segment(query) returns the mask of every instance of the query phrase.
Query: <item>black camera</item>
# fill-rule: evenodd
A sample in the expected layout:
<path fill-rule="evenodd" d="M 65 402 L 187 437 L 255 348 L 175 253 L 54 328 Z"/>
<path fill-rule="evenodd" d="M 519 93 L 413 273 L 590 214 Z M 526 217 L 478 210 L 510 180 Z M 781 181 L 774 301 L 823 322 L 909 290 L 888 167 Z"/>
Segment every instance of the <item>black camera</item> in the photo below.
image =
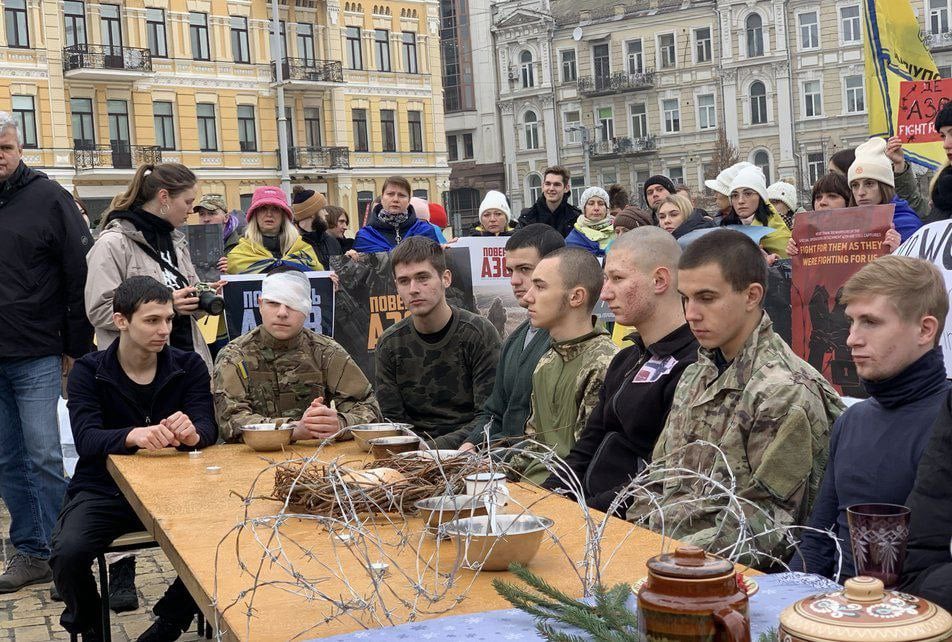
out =
<path fill-rule="evenodd" d="M 222 296 L 218 295 L 216 289 L 213 285 L 206 283 L 199 283 L 195 285 L 197 295 L 199 299 L 198 305 L 200 309 L 210 315 L 218 315 L 222 313 L 224 309 L 224 300 Z"/>

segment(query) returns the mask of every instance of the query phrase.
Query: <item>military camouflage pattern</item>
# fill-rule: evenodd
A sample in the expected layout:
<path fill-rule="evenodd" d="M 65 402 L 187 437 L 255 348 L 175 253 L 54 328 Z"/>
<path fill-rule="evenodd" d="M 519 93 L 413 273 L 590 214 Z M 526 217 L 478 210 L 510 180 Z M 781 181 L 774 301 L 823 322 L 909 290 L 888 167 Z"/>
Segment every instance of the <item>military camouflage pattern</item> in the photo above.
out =
<path fill-rule="evenodd" d="M 563 342 L 552 341 L 550 348 L 540 359 L 533 373 L 531 403 L 531 414 L 526 425 L 525 436 L 552 448 L 559 457 L 565 458 L 580 435 L 588 419 L 598 402 L 606 371 L 618 349 L 605 329 L 599 328 L 581 337 Z M 537 461 L 527 457 L 517 457 L 511 465 L 530 481 L 541 484 L 549 474 L 548 470 Z"/>
<path fill-rule="evenodd" d="M 830 426 L 844 408 L 839 396 L 821 375 L 800 358 L 774 333 L 767 313 L 730 366 L 719 377 L 712 351 L 700 349 L 698 362 L 687 367 L 676 389 L 670 413 L 653 453 L 653 465 L 665 468 L 682 468 L 710 475 L 719 483 L 729 484 L 732 470 L 736 495 L 756 504 L 767 516 L 747 505 L 744 509 L 749 530 L 758 537 L 743 548 L 786 558 L 790 553 L 782 544 L 782 533 L 764 533 L 775 525 L 805 524 L 817 494 L 828 458 Z M 650 529 L 721 554 L 730 553 L 738 538 L 739 523 L 728 515 L 725 499 L 705 499 L 714 490 L 699 479 L 668 474 L 664 479 L 658 472 L 652 474 L 652 489 L 660 494 L 663 517 L 642 497 L 627 512 L 631 521 L 650 515 Z M 766 557 L 741 556 L 740 561 L 763 568 L 770 564 Z M 720 447 L 723 458 L 712 448 L 695 442 L 707 441 Z"/>
<path fill-rule="evenodd" d="M 278 341 L 260 326 L 231 342 L 219 353 L 214 369 L 213 386 L 216 414 L 222 438 L 227 441 L 241 441 L 241 426 L 253 423 L 269 423 L 281 418 L 297 421 L 315 398 L 322 397 L 328 406 L 334 400 L 341 427 L 379 421 L 381 414 L 370 383 L 348 354 L 333 339 L 306 329 L 290 341 Z"/>

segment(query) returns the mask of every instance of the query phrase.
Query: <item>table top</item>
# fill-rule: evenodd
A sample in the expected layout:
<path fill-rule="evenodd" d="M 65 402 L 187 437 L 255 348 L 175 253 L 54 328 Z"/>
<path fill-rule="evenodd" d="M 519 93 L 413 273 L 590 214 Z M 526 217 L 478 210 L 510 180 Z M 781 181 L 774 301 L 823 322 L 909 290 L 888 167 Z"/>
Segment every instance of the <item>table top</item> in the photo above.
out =
<path fill-rule="evenodd" d="M 173 450 L 109 457 L 108 468 L 134 510 L 159 543 L 211 622 L 216 622 L 228 640 L 286 640 L 322 637 L 406 622 L 412 612 L 414 620 L 506 608 L 510 605 L 491 586 L 492 579 L 514 580 L 510 573 L 458 570 L 452 583 L 448 580 L 457 554 L 455 545 L 423 534 L 423 520 L 418 517 L 382 516 L 366 527 L 372 535 L 349 547 L 312 518 L 282 517 L 279 528 L 274 526 L 283 504 L 267 499 L 274 487 L 274 474 L 269 465 L 291 456 L 312 456 L 317 447 L 297 443 L 291 453 L 256 453 L 243 444 L 218 445 L 204 450 L 198 458 Z M 529 568 L 557 587 L 579 596 L 582 592 L 581 565 L 586 545 L 586 524 L 578 504 L 528 484 L 509 484 L 513 500 L 506 512 L 521 511 L 514 504 L 555 520 L 552 530 L 559 542 L 547 535 Z M 635 581 L 646 574 L 645 562 L 672 541 L 613 517 L 605 526 L 600 577 L 605 584 Z M 324 446 L 319 459 L 363 462 L 367 457 L 352 441 Z M 375 580 L 366 568 L 366 560 L 386 561 L 390 572 L 374 591 Z M 207 466 L 220 466 L 220 475 L 206 473 Z"/>

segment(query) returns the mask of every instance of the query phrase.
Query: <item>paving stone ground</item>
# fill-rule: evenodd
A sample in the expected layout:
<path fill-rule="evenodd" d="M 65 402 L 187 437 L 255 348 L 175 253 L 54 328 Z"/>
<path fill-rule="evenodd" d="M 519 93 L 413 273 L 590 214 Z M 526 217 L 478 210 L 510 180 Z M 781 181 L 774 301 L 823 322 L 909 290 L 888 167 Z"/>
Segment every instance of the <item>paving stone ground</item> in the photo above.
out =
<path fill-rule="evenodd" d="M 52 601 L 50 597 L 51 584 L 28 587 L 16 593 L 0 595 L 0 642 L 12 640 L 19 642 L 45 642 L 51 640 L 69 640 L 69 635 L 59 624 L 59 618 L 62 611 L 62 603 Z M 111 614 L 112 638 L 115 642 L 133 642 L 151 623 L 153 618 L 151 609 L 175 577 L 175 573 L 170 563 L 159 548 L 136 553 L 137 586 L 140 606 L 136 611 L 119 614 Z M 14 552 L 7 537 L 9 528 L 9 515 L 4 505 L 0 502 L 0 551 L 4 568 L 8 559 Z M 179 639 L 183 642 L 194 642 L 205 639 L 198 636 L 193 622 L 192 629 Z"/>

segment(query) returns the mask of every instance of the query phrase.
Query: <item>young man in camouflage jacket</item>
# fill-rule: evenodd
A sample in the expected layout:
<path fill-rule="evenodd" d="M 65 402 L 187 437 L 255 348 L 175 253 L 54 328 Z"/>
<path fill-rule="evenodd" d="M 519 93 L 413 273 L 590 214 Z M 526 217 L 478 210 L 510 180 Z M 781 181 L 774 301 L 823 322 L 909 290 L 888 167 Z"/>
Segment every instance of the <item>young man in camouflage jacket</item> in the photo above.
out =
<path fill-rule="evenodd" d="M 691 243 L 679 260 L 678 281 L 686 318 L 701 347 L 698 361 L 686 369 L 677 387 L 668 419 L 653 452 L 653 465 L 661 467 L 649 475 L 655 498 L 639 497 L 627 513 L 630 520 L 648 519 L 650 529 L 763 569 L 792 553 L 784 543 L 783 527 L 805 523 L 817 495 L 828 457 L 830 425 L 844 409 L 838 395 L 820 374 L 800 358 L 773 332 L 771 321 L 762 308 L 768 269 L 761 251 L 749 238 L 735 231 L 717 230 Z M 663 469 L 677 469 L 698 474 L 667 472 Z M 730 488 L 737 501 L 726 495 Z"/>
<path fill-rule="evenodd" d="M 216 361 L 213 386 L 216 413 L 222 438 L 228 441 L 241 441 L 241 427 L 255 423 L 269 423 L 288 420 L 294 423 L 294 439 L 320 439 L 333 436 L 347 426 L 379 421 L 381 414 L 370 383 L 351 357 L 333 339 L 304 328 L 304 322 L 311 309 L 311 290 L 309 281 L 302 273 L 290 272 L 272 273 L 264 279 L 259 303 L 262 325 L 229 343 L 220 353 Z"/>

